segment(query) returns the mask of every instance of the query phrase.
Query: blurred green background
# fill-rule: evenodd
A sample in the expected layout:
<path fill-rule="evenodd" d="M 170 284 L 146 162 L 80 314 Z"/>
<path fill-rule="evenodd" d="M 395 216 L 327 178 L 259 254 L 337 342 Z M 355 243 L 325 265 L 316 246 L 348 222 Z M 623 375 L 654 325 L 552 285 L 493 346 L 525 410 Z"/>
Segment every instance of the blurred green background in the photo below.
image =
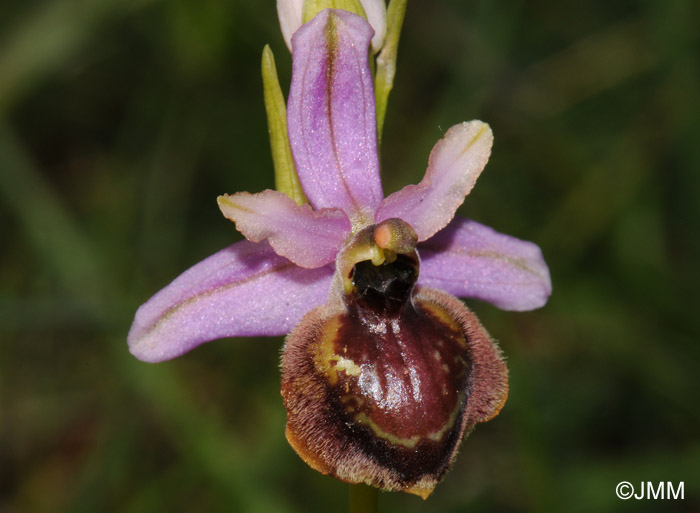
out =
<path fill-rule="evenodd" d="M 217 209 L 216 195 L 273 186 L 259 67 L 263 44 L 270 43 L 276 55 L 284 89 L 288 88 L 290 63 L 272 0 L 0 0 L 0 512 L 344 512 L 347 486 L 309 470 L 285 443 L 278 363 L 282 339 L 234 339 L 207 344 L 180 359 L 156 365 L 140 363 L 128 354 L 125 338 L 136 308 L 184 269 L 241 237 Z M 389 105 L 382 159 L 386 192 L 421 179 L 430 149 L 450 125 L 476 117 L 490 123 L 496 136 L 493 157 L 460 213 L 510 234 L 540 243 L 552 271 L 554 293 L 545 309 L 526 313 L 502 312 L 486 304 L 468 301 L 505 351 L 511 371 L 511 395 L 501 415 L 468 437 L 453 470 L 427 502 L 404 494 L 381 494 L 382 512 L 700 512 L 700 314 L 700 105 L 699 2 L 692 0 L 602 1 L 411 0 L 400 47 L 397 81 Z M 614 488 L 621 481 L 685 482 L 685 500 L 621 501 Z"/>

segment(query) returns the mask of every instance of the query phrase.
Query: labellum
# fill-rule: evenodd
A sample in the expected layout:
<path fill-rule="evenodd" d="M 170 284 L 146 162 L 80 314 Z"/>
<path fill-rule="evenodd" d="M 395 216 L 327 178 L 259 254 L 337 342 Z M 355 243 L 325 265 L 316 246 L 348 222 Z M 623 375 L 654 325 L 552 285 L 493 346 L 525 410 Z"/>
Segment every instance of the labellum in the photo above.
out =
<path fill-rule="evenodd" d="M 415 247 L 417 238 L 411 227 L 397 218 L 361 229 L 338 255 L 336 282 L 328 303 L 308 313 L 287 339 L 282 360 L 282 394 L 288 414 L 287 437 L 294 450 L 314 469 L 351 483 L 366 483 L 383 489 L 410 492 L 426 498 L 450 467 L 464 433 L 497 414 L 507 396 L 507 371 L 498 348 L 474 315 L 459 300 L 444 292 L 416 286 L 420 263 Z"/>

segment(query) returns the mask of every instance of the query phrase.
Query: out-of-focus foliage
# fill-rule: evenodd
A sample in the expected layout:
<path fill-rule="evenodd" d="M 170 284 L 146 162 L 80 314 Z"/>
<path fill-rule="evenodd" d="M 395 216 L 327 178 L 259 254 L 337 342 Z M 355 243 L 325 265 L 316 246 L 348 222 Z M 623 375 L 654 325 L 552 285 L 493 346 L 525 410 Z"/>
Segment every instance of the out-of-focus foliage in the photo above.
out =
<path fill-rule="evenodd" d="M 262 47 L 268 42 L 275 52 L 283 88 L 288 87 L 290 65 L 271 0 L 1 0 L 0 35 L 0 512 L 124 512 L 181 511 L 278 513 L 344 511 L 346 487 L 307 468 L 286 444 L 277 368 L 282 339 L 235 339 L 208 344 L 178 360 L 153 366 L 139 362 L 128 354 L 125 339 L 135 308 L 184 269 L 240 237 L 216 207 L 216 195 L 274 186 L 259 69 Z M 600 1 L 433 0 L 409 2 L 383 140 L 383 175 L 390 191 L 421 178 L 431 146 L 451 124 L 477 117 L 492 124 L 496 139 L 493 158 L 460 212 L 502 231 L 540 243 L 553 273 L 554 293 L 545 309 L 528 313 L 501 312 L 487 305 L 471 303 L 506 352 L 511 372 L 511 395 L 501 415 L 466 439 L 455 467 L 428 502 L 410 496 L 382 494 L 382 512 L 525 512 L 700 511 L 700 321 L 697 296 L 700 289 L 700 65 L 697 23 L 700 4 L 693 0 Z M 621 481 L 685 481 L 685 501 L 620 501 L 614 487 Z"/>

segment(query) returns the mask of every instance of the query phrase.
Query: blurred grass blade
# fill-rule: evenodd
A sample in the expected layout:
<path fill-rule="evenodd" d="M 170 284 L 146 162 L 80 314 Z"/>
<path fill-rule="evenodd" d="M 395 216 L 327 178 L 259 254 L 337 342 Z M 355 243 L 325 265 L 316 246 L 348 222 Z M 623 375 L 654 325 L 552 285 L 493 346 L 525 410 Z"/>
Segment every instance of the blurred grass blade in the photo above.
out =
<path fill-rule="evenodd" d="M 172 366 L 156 366 L 136 362 L 123 346 L 112 344 L 115 349 L 111 358 L 119 363 L 120 375 L 127 376 L 129 385 L 159 420 L 175 446 L 181 451 L 183 458 L 206 474 L 211 486 L 221 491 L 232 507 L 231 511 L 253 511 L 263 513 L 285 513 L 296 511 L 292 504 L 286 504 L 273 494 L 266 493 L 265 484 L 260 477 L 266 473 L 273 462 L 263 457 L 251 461 L 244 441 L 232 435 L 228 428 L 204 410 L 201 404 L 193 398 L 190 388 Z M 264 432 L 281 429 L 279 425 L 272 423 L 258 428 Z"/>
<path fill-rule="evenodd" d="M 56 274 L 66 289 L 83 298 L 96 299 L 103 288 L 103 275 L 94 251 L 89 242 L 82 234 L 59 198 L 40 174 L 15 135 L 6 125 L 0 123 L 0 195 L 14 213 L 25 235 L 36 249 L 38 257 Z"/>
<path fill-rule="evenodd" d="M 72 54 L 84 48 L 86 41 L 95 33 L 102 22 L 118 11 L 125 12 L 132 8 L 148 4 L 154 0 L 87 0 L 78 2 L 69 0 L 55 0 L 30 11 L 32 15 L 12 25 L 14 30 L 0 40 L 0 113 L 6 112 L 22 95 L 30 92 L 43 77 L 60 69 Z"/>
<path fill-rule="evenodd" d="M 513 105 L 522 110 L 540 115 L 556 116 L 584 100 L 617 86 L 623 82 L 647 72 L 657 64 L 658 57 L 649 40 L 645 24 L 637 19 L 631 19 L 613 25 L 583 38 L 532 66 L 525 74 L 513 92 Z"/>

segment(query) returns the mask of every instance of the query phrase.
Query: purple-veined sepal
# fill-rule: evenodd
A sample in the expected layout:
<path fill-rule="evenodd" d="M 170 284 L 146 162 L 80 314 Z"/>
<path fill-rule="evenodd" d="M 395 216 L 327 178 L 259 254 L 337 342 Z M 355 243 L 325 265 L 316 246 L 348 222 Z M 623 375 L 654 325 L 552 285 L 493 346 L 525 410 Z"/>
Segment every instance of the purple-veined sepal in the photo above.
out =
<path fill-rule="evenodd" d="M 472 220 L 456 217 L 447 227 L 430 239 L 418 245 L 422 263 L 421 272 L 418 283 L 424 286 L 441 289 L 459 297 L 475 298 L 489 302 L 504 310 L 524 311 L 539 308 L 547 302 L 552 290 L 550 274 L 539 247 L 534 243 L 503 234 Z"/>
<path fill-rule="evenodd" d="M 372 79 L 368 64 L 368 48 L 373 30 L 362 17 L 344 11 L 328 9 L 300 28 L 293 37 L 293 71 L 287 113 L 289 137 L 298 175 L 307 197 L 314 208 L 340 208 L 347 214 L 354 226 L 367 225 L 373 223 L 374 211 L 383 199 L 377 150 L 375 108 Z"/>
<path fill-rule="evenodd" d="M 313 269 L 305 269 L 276 254 L 268 244 L 240 241 L 216 253 L 187 270 L 138 309 L 128 337 L 129 350 L 139 359 L 149 362 L 159 362 L 179 356 L 205 342 L 221 338 L 239 336 L 281 335 L 289 332 L 310 308 L 323 304 L 326 300 L 334 269 L 332 265 Z"/>

